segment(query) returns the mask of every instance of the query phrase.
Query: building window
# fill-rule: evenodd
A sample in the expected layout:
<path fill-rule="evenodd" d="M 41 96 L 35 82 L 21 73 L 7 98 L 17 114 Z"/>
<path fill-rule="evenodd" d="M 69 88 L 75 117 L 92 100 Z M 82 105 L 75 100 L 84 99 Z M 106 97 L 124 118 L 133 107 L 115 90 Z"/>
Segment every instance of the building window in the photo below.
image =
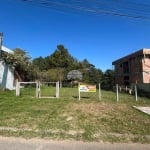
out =
<path fill-rule="evenodd" d="M 128 61 L 124 62 L 123 63 L 123 73 L 129 73 L 129 66 Z"/>
<path fill-rule="evenodd" d="M 129 86 L 130 82 L 129 81 L 129 76 L 124 76 L 124 84 L 125 86 Z"/>

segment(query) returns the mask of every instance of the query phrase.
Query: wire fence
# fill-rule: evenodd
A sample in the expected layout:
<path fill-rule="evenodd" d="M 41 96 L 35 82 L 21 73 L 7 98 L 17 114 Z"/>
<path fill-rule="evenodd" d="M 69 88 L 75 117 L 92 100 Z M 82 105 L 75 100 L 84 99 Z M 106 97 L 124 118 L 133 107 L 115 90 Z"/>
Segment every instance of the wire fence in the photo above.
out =
<path fill-rule="evenodd" d="M 79 88 L 78 84 L 74 85 L 73 85 L 69 83 L 61 83 L 61 84 L 58 82 L 18 82 L 16 88 L 16 96 L 20 96 L 38 98 L 57 98 L 69 100 L 81 100 L 79 99 L 86 100 L 103 100 L 104 96 L 103 97 L 103 92 L 101 92 L 101 88 L 99 84 L 99 87 L 93 92 L 81 92 L 79 89 Z M 138 96 L 142 96 L 146 97 L 150 95 L 150 85 L 149 83 L 146 87 L 147 90 L 146 95 L 143 91 L 143 90 L 145 86 L 143 85 L 136 84 L 132 85 L 132 88 L 124 87 L 122 87 L 116 84 L 112 92 L 115 93 L 112 95 L 114 95 L 112 99 L 116 100 L 117 102 L 121 100 L 122 94 L 123 93 L 129 94 L 134 96 L 136 101 L 138 101 Z"/>

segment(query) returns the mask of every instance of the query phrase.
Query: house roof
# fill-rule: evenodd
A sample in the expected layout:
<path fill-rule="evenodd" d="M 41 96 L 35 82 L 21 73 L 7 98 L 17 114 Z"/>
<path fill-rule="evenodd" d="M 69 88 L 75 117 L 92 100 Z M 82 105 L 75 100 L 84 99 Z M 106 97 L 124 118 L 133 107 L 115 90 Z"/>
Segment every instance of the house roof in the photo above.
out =
<path fill-rule="evenodd" d="M 150 55 L 150 49 L 146 48 L 142 48 L 144 49 L 141 49 L 135 52 L 123 57 L 112 62 L 112 66 L 113 65 L 120 63 L 129 59 L 130 58 L 135 57 L 139 55 L 148 55 L 146 54 Z"/>
<path fill-rule="evenodd" d="M 10 49 L 4 46 L 2 46 L 1 50 L 5 52 L 12 53 L 14 52 Z"/>

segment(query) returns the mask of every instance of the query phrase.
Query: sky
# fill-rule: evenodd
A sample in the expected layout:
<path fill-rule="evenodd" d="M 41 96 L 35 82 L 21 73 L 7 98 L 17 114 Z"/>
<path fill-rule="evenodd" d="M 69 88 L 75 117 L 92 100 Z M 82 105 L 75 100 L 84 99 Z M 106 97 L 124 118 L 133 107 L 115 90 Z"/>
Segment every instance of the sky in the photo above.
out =
<path fill-rule="evenodd" d="M 111 15 L 101 14 L 92 14 L 84 12 L 58 11 L 60 10 L 43 7 L 17 0 L 0 0 L 0 32 L 3 32 L 3 45 L 11 49 L 20 48 L 28 52 L 32 59 L 36 58 L 41 56 L 44 57 L 51 55 L 56 49 L 57 45 L 61 44 L 68 49 L 69 53 L 80 61 L 86 59 L 97 68 L 103 71 L 113 68 L 112 63 L 113 61 L 143 48 L 150 48 L 150 20 L 145 20 Z"/>

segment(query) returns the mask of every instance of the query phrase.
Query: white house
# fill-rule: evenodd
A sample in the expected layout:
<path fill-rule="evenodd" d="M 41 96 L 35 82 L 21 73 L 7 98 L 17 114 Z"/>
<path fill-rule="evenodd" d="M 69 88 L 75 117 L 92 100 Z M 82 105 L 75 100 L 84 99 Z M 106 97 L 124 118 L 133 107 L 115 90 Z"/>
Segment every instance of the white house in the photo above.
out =
<path fill-rule="evenodd" d="M 0 87 L 4 88 L 5 89 L 13 90 L 15 88 L 14 83 L 15 78 L 14 77 L 14 69 L 10 67 L 10 66 L 6 64 L 1 61 L 0 62 Z M 13 51 L 3 46 L 1 48 L 1 52 L 13 53 Z"/>

